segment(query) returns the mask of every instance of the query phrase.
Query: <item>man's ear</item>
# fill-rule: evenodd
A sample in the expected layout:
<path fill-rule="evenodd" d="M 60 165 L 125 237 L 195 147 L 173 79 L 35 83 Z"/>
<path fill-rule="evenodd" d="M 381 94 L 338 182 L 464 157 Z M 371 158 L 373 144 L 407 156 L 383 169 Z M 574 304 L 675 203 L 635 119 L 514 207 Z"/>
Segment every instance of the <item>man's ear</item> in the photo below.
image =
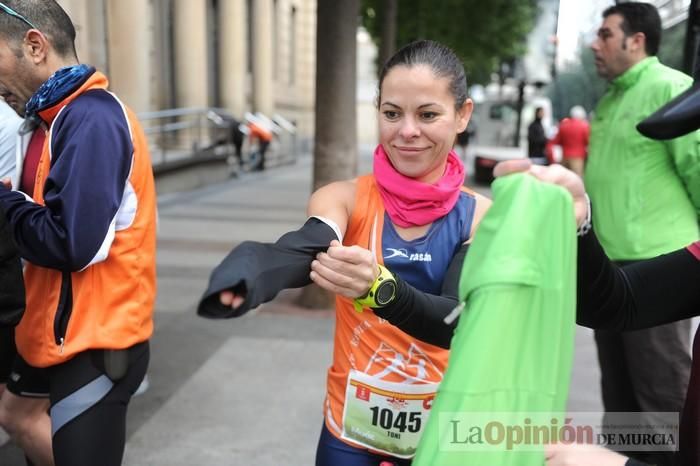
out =
<path fill-rule="evenodd" d="M 29 29 L 25 35 L 23 45 L 27 58 L 35 64 L 39 64 L 46 60 L 50 46 L 49 42 L 45 35 L 36 29 Z"/>
<path fill-rule="evenodd" d="M 628 37 L 631 39 L 632 51 L 641 51 L 646 53 L 646 35 L 642 32 L 637 32 Z"/>

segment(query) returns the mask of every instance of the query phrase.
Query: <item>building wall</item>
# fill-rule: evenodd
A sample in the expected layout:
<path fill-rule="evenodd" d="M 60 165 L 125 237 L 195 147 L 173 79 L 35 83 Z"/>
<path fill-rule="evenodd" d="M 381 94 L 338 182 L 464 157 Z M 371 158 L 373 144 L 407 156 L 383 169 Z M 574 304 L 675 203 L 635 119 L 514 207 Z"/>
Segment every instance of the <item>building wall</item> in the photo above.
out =
<path fill-rule="evenodd" d="M 363 146 L 374 147 L 378 141 L 378 126 L 376 105 L 378 80 L 376 67 L 377 47 L 372 41 L 369 34 L 364 28 L 359 28 L 357 35 L 357 127 L 358 143 Z"/>
<path fill-rule="evenodd" d="M 314 129 L 315 81 L 316 51 L 316 1 L 276 0 L 277 30 L 273 55 L 276 62 L 274 85 L 275 102 L 279 113 L 296 123 L 301 134 L 313 134 Z"/>
<path fill-rule="evenodd" d="M 659 9 L 664 29 L 667 29 L 676 25 L 686 19 L 688 15 L 688 8 L 691 0 L 653 0 L 649 2 L 653 4 Z"/>
<path fill-rule="evenodd" d="M 297 124 L 300 141 L 310 141 L 313 131 L 315 64 L 316 0 L 154 0 L 58 0 L 74 21 L 77 33 L 76 46 L 80 61 L 92 64 L 109 75 L 112 89 L 136 112 L 156 111 L 168 108 L 222 106 L 241 119 L 246 111 L 263 111 L 270 116 L 278 114 Z M 250 74 L 248 67 L 248 50 L 253 50 L 256 65 Z M 249 36 L 258 39 L 250 48 L 242 44 Z M 253 29 L 250 36 L 246 29 L 252 25 Z"/>
<path fill-rule="evenodd" d="M 103 67 L 108 74 L 112 87 L 118 91 L 121 99 L 129 104 L 135 112 L 145 112 L 157 107 L 157 102 L 155 95 L 156 73 L 154 65 L 155 41 L 153 17 L 153 10 L 149 1 L 137 0 L 107 0 L 90 2 L 94 5 L 104 5 L 104 9 L 96 9 L 94 19 L 98 22 L 99 14 L 103 15 L 105 27 L 101 37 L 106 46 L 103 54 L 105 60 L 103 65 L 90 60 L 98 68 Z"/>

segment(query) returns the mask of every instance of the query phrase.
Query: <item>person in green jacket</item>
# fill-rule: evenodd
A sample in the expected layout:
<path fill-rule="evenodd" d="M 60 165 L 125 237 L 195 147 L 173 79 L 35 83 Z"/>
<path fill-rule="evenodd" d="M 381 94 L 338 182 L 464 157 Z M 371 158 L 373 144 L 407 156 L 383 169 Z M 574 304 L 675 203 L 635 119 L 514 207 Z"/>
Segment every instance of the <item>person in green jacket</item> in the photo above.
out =
<path fill-rule="evenodd" d="M 629 2 L 610 7 L 603 12 L 603 22 L 592 45 L 598 75 L 609 81 L 609 89 L 597 105 L 591 127 L 588 164 L 585 173 L 585 181 L 593 206 L 593 219 L 600 241 L 609 257 L 621 265 L 649 258 L 681 248 L 699 238 L 698 215 L 700 207 L 700 134 L 696 132 L 668 141 L 656 141 L 642 136 L 635 128 L 638 123 L 692 84 L 691 77 L 661 64 L 656 56 L 661 36 L 661 22 L 656 7 L 645 3 Z M 595 331 L 600 364 L 603 400 L 606 412 L 681 412 L 690 369 L 689 340 L 690 321 L 682 321 L 650 329 L 623 333 L 604 331 Z M 639 458 L 660 464 L 667 464 L 669 455 Z"/>

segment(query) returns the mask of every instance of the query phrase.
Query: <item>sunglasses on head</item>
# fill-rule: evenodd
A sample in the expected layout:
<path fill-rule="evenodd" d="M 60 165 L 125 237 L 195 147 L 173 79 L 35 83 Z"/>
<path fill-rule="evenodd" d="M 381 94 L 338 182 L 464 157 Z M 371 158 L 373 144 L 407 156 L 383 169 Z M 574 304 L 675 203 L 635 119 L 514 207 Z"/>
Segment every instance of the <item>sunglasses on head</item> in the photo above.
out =
<path fill-rule="evenodd" d="M 14 10 L 6 5 L 4 3 L 0 2 L 0 9 L 9 15 L 14 17 L 22 21 L 34 29 L 38 29 L 35 25 L 22 15 L 18 13 Z"/>

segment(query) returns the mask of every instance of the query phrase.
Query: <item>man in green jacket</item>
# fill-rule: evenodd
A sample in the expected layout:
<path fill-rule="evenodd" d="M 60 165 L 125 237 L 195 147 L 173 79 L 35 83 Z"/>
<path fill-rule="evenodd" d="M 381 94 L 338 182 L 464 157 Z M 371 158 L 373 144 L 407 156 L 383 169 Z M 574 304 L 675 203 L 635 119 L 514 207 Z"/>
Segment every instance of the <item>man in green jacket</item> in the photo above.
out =
<path fill-rule="evenodd" d="M 638 123 L 692 84 L 691 77 L 660 64 L 656 57 L 661 35 L 661 22 L 656 8 L 646 3 L 628 2 L 609 7 L 603 14 L 604 21 L 592 46 L 598 75 L 609 81 L 609 88 L 597 106 L 591 128 L 588 164 L 585 171 L 585 181 L 593 206 L 593 221 L 601 243 L 610 258 L 621 263 L 646 259 L 681 248 L 699 238 L 698 215 L 700 210 L 700 135 L 697 131 L 670 141 L 655 141 L 642 136 L 635 128 Z M 607 412 L 681 412 L 689 375 L 689 320 L 646 330 L 622 333 L 596 331 L 596 338 L 601 369 L 603 401 Z M 669 464 L 669 454 L 639 458 L 660 464 Z"/>

